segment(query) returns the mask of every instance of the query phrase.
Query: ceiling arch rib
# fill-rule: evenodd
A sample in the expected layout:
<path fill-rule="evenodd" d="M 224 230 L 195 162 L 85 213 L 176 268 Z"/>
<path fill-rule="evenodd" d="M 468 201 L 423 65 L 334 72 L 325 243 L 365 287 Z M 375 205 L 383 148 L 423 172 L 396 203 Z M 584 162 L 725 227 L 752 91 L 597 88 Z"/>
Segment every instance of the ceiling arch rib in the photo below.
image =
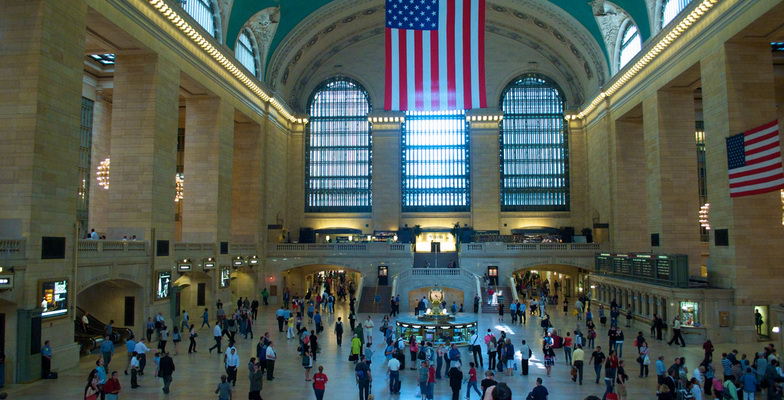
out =
<path fill-rule="evenodd" d="M 280 7 L 270 7 L 260 11 L 252 16 L 246 23 L 243 29 L 247 29 L 253 34 L 257 47 L 259 66 L 259 75 L 263 78 L 267 75 L 264 73 L 272 41 L 279 25 L 280 15 Z"/>
<path fill-rule="evenodd" d="M 323 77 L 332 73 L 353 73 L 357 75 L 368 75 L 348 69 L 334 70 L 332 66 L 360 56 L 377 75 L 367 76 L 370 80 L 383 82 L 383 57 L 383 4 L 370 0 L 361 2 L 369 7 L 340 7 L 340 1 L 334 2 L 308 17 L 298 28 L 290 33 L 271 56 L 267 71 L 267 82 L 286 99 L 302 108 L 302 97 Z M 488 15 L 488 42 L 505 38 L 505 44 L 520 53 L 515 60 L 523 63 L 497 72 L 510 78 L 522 72 L 539 72 L 554 76 L 568 93 L 569 102 L 578 105 L 586 95 L 602 85 L 609 75 L 609 67 L 600 46 L 587 31 L 569 28 L 576 26 L 567 14 L 558 18 L 559 9 L 553 6 L 548 10 L 526 8 L 527 12 L 505 6 L 506 2 L 490 3 Z M 487 65 L 514 61 L 507 59 L 508 47 L 487 52 Z M 494 96 L 493 88 L 488 81 L 488 96 Z M 367 88 L 376 99 L 378 95 L 371 86 Z M 377 50 L 366 41 L 382 49 Z M 501 88 L 508 82 L 498 83 Z"/>

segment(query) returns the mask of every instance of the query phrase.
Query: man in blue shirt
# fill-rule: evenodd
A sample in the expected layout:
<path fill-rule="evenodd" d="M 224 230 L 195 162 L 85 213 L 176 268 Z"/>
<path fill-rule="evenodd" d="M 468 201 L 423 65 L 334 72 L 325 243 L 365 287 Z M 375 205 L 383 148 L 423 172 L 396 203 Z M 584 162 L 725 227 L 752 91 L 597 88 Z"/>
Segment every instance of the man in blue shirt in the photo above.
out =
<path fill-rule="evenodd" d="M 101 343 L 100 350 L 102 354 L 105 368 L 108 370 L 109 365 L 115 348 L 110 336 L 105 336 L 105 340 Z"/>
<path fill-rule="evenodd" d="M 532 400 L 547 400 L 549 393 L 547 389 L 542 384 L 543 382 L 541 378 L 536 378 L 536 385 L 529 395 Z"/>
<path fill-rule="evenodd" d="M 50 375 L 51 371 L 52 350 L 50 345 L 50 341 L 46 340 L 41 350 L 42 360 L 42 376 L 45 380 Z"/>
<path fill-rule="evenodd" d="M 663 356 L 659 356 L 655 363 L 655 368 L 659 385 L 663 384 L 665 379 L 666 371 L 666 367 L 663 360 Z"/>
<path fill-rule="evenodd" d="M 131 338 L 128 338 L 125 344 L 128 357 L 128 364 L 125 369 L 124 373 L 128 376 L 128 368 L 130 367 L 131 361 L 136 344 L 136 342 L 133 337 L 129 337 Z"/>
<path fill-rule="evenodd" d="M 732 361 L 728 358 L 727 353 L 723 353 L 722 356 L 721 363 L 723 371 L 724 379 L 725 381 L 729 379 L 729 376 L 734 376 L 732 369 Z"/>
<path fill-rule="evenodd" d="M 450 368 L 453 367 L 459 367 L 460 365 L 460 354 L 459 349 L 458 349 L 456 344 L 452 343 L 451 348 L 448 353 L 448 357 L 450 361 Z"/>
<path fill-rule="evenodd" d="M 516 322 L 518 304 L 514 303 L 512 303 L 509 307 L 509 311 L 512 319 L 512 323 Z"/>
<path fill-rule="evenodd" d="M 285 319 L 285 311 L 281 306 L 276 312 L 276 317 L 278 324 L 279 332 L 284 332 L 283 328 L 283 324 Z"/>
<path fill-rule="evenodd" d="M 746 368 L 745 373 L 741 378 L 740 382 L 743 392 L 745 393 L 744 398 L 749 398 L 753 399 L 756 391 L 758 382 L 755 374 L 753 373 L 751 368 Z"/>

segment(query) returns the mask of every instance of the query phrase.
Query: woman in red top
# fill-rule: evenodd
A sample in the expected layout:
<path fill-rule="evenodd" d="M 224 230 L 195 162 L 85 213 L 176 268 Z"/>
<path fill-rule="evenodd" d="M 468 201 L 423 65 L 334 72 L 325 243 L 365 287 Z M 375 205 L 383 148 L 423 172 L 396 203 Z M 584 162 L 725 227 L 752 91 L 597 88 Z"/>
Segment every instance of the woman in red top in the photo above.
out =
<path fill-rule="evenodd" d="M 562 345 L 564 350 L 566 362 L 568 366 L 572 365 L 572 359 L 573 339 L 571 336 L 570 332 L 567 332 L 565 337 L 563 337 L 563 341 Z"/>
<path fill-rule="evenodd" d="M 472 387 L 478 395 L 480 400 L 482 399 L 482 394 L 478 388 L 477 372 L 475 368 L 475 362 L 470 362 L 469 364 L 470 368 L 468 373 L 469 375 L 466 392 L 466 399 L 470 399 L 471 392 L 470 391 Z"/>
<path fill-rule="evenodd" d="M 435 367 L 431 364 L 429 367 L 428 372 L 427 389 L 427 393 L 426 398 L 429 400 L 433 400 L 434 392 L 434 387 L 436 379 L 436 372 Z"/>
<path fill-rule="evenodd" d="M 313 377 L 313 387 L 315 395 L 317 400 L 323 400 L 325 390 L 325 386 L 328 381 L 328 377 L 323 373 L 323 366 L 318 366 L 318 372 Z"/>

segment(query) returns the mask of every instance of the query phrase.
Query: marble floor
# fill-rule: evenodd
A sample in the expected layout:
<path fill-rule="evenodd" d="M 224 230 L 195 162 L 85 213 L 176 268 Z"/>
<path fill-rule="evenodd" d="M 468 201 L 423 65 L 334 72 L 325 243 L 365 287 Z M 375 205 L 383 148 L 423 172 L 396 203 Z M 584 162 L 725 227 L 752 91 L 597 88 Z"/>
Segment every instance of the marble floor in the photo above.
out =
<path fill-rule="evenodd" d="M 213 392 L 223 371 L 222 355 L 206 351 L 212 345 L 211 332 L 204 327 L 198 340 L 198 354 L 187 355 L 187 341 L 179 345 L 180 354 L 173 357 L 176 367 L 170 395 L 163 395 L 161 382 L 149 373 L 140 378 L 140 388 L 130 390 L 130 378 L 121 374 L 122 391 L 119 398 L 135 399 L 215 399 Z M 305 381 L 301 360 L 296 354 L 297 343 L 295 339 L 287 341 L 284 333 L 278 333 L 272 305 L 260 312 L 254 328 L 256 336 L 269 330 L 278 353 L 274 381 L 265 381 L 261 396 L 266 399 L 315 399 L 310 383 Z M 523 399 L 535 384 L 536 378 L 541 376 L 550 393 L 549 400 L 580 400 L 591 394 L 601 396 L 605 386 L 594 383 L 594 371 L 586 365 L 584 385 L 578 386 L 570 380 L 570 370 L 565 364 L 562 350 L 557 350 L 558 359 L 550 377 L 546 377 L 540 346 L 535 346 L 530 375 L 521 377 L 518 370 L 515 376 L 496 376 L 497 380 L 506 382 L 512 390 L 514 399 Z M 347 317 L 346 307 L 340 307 L 334 316 L 326 316 L 326 329 L 319 341 L 322 349 L 314 365 L 322 365 L 329 378 L 325 399 L 357 399 L 357 388 L 354 382 L 353 363 L 346 361 L 350 351 L 346 333 L 343 346 L 338 348 L 330 327 L 338 316 Z M 59 379 L 42 381 L 21 385 L 9 385 L 4 389 L 11 399 L 78 399 L 82 396 L 86 378 L 97 356 L 87 356 L 82 359 L 78 368 L 59 372 Z M 416 372 L 408 370 L 401 373 L 402 387 L 401 394 L 390 396 L 383 359 L 382 337 L 378 329 L 374 329 L 375 353 L 372 365 L 373 382 L 372 392 L 377 400 L 394 399 L 416 399 L 418 392 Z M 636 353 L 630 345 L 639 328 L 633 327 L 623 329 L 628 339 L 623 356 L 631 379 L 628 388 L 629 399 L 655 399 L 656 376 L 651 364 L 651 377 L 638 379 L 638 365 L 635 361 Z M 517 348 L 523 338 L 530 343 L 540 343 L 541 331 L 538 318 L 529 318 L 526 326 L 512 325 L 507 315 L 505 322 L 499 322 L 497 315 L 479 314 L 480 331 L 505 329 Z M 693 345 L 682 348 L 662 342 L 651 341 L 652 359 L 664 354 L 668 367 L 675 356 L 685 356 L 690 372 L 702 356 L 701 346 Z M 249 357 L 254 356 L 256 340 L 239 340 L 237 346 L 242 360 L 234 395 L 236 399 L 247 398 L 248 382 L 246 365 Z M 763 347 L 764 343 L 751 342 L 737 345 L 716 345 L 717 354 L 734 349 L 750 354 Z M 561 329 L 573 328 L 576 322 L 573 316 L 551 315 L 555 327 Z M 436 383 L 435 399 L 450 399 L 451 393 L 447 378 Z M 117 353 L 109 369 L 122 371 L 127 361 L 124 353 Z M 601 331 L 596 343 L 606 348 L 606 337 Z M 382 315 L 372 313 L 375 323 L 379 327 Z M 463 349 L 463 360 L 469 360 L 467 352 Z M 358 314 L 360 322 L 367 317 Z M 640 326 L 646 334 L 648 328 Z M 467 376 L 467 366 L 462 369 Z M 466 395 L 463 389 L 461 399 Z"/>

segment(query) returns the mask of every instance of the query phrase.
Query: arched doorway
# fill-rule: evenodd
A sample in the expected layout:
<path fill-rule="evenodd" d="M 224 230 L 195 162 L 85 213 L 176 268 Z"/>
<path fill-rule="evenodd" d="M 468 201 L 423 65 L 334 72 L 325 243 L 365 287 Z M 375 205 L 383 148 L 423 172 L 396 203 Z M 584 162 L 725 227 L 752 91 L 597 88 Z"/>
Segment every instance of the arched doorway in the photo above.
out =
<path fill-rule="evenodd" d="M 321 264 L 309 264 L 287 269 L 282 272 L 283 286 L 283 290 L 288 292 L 291 296 L 304 296 L 310 290 L 314 292 L 322 289 L 325 285 L 330 286 L 331 292 L 337 294 L 342 286 L 348 295 L 354 295 L 357 289 L 362 286 L 363 274 L 358 270 L 339 265 Z"/>
<path fill-rule="evenodd" d="M 528 266 L 521 268 L 515 270 L 512 275 L 515 281 L 515 289 L 519 295 L 523 295 L 528 298 L 532 296 L 539 297 L 544 291 L 551 296 L 556 295 L 562 300 L 565 296 L 571 298 L 578 296 L 586 290 L 584 286 L 588 275 L 588 271 L 577 266 L 562 264 L 539 264 L 541 265 Z"/>
<path fill-rule="evenodd" d="M 179 302 L 179 312 L 186 311 L 189 313 L 189 319 L 194 323 L 201 320 L 201 316 L 205 308 L 210 308 L 210 318 L 215 319 L 213 314 L 215 309 L 212 305 L 214 301 L 215 291 L 215 285 L 211 276 L 205 272 L 199 271 L 191 271 L 184 273 L 173 282 L 173 286 L 179 287 L 177 294 Z"/>
<path fill-rule="evenodd" d="M 80 322 L 84 313 L 89 313 L 89 323 L 86 327 L 78 323 L 74 332 L 76 341 L 82 345 L 82 354 L 91 351 L 91 347 L 97 345 L 92 340 L 102 337 L 105 330 L 105 325 L 111 323 L 114 329 L 115 341 L 122 340 L 132 333 L 139 335 L 143 332 L 145 320 L 144 315 L 147 302 L 144 288 L 139 283 L 126 279 L 117 278 L 88 283 L 76 295 L 76 321 Z"/>

